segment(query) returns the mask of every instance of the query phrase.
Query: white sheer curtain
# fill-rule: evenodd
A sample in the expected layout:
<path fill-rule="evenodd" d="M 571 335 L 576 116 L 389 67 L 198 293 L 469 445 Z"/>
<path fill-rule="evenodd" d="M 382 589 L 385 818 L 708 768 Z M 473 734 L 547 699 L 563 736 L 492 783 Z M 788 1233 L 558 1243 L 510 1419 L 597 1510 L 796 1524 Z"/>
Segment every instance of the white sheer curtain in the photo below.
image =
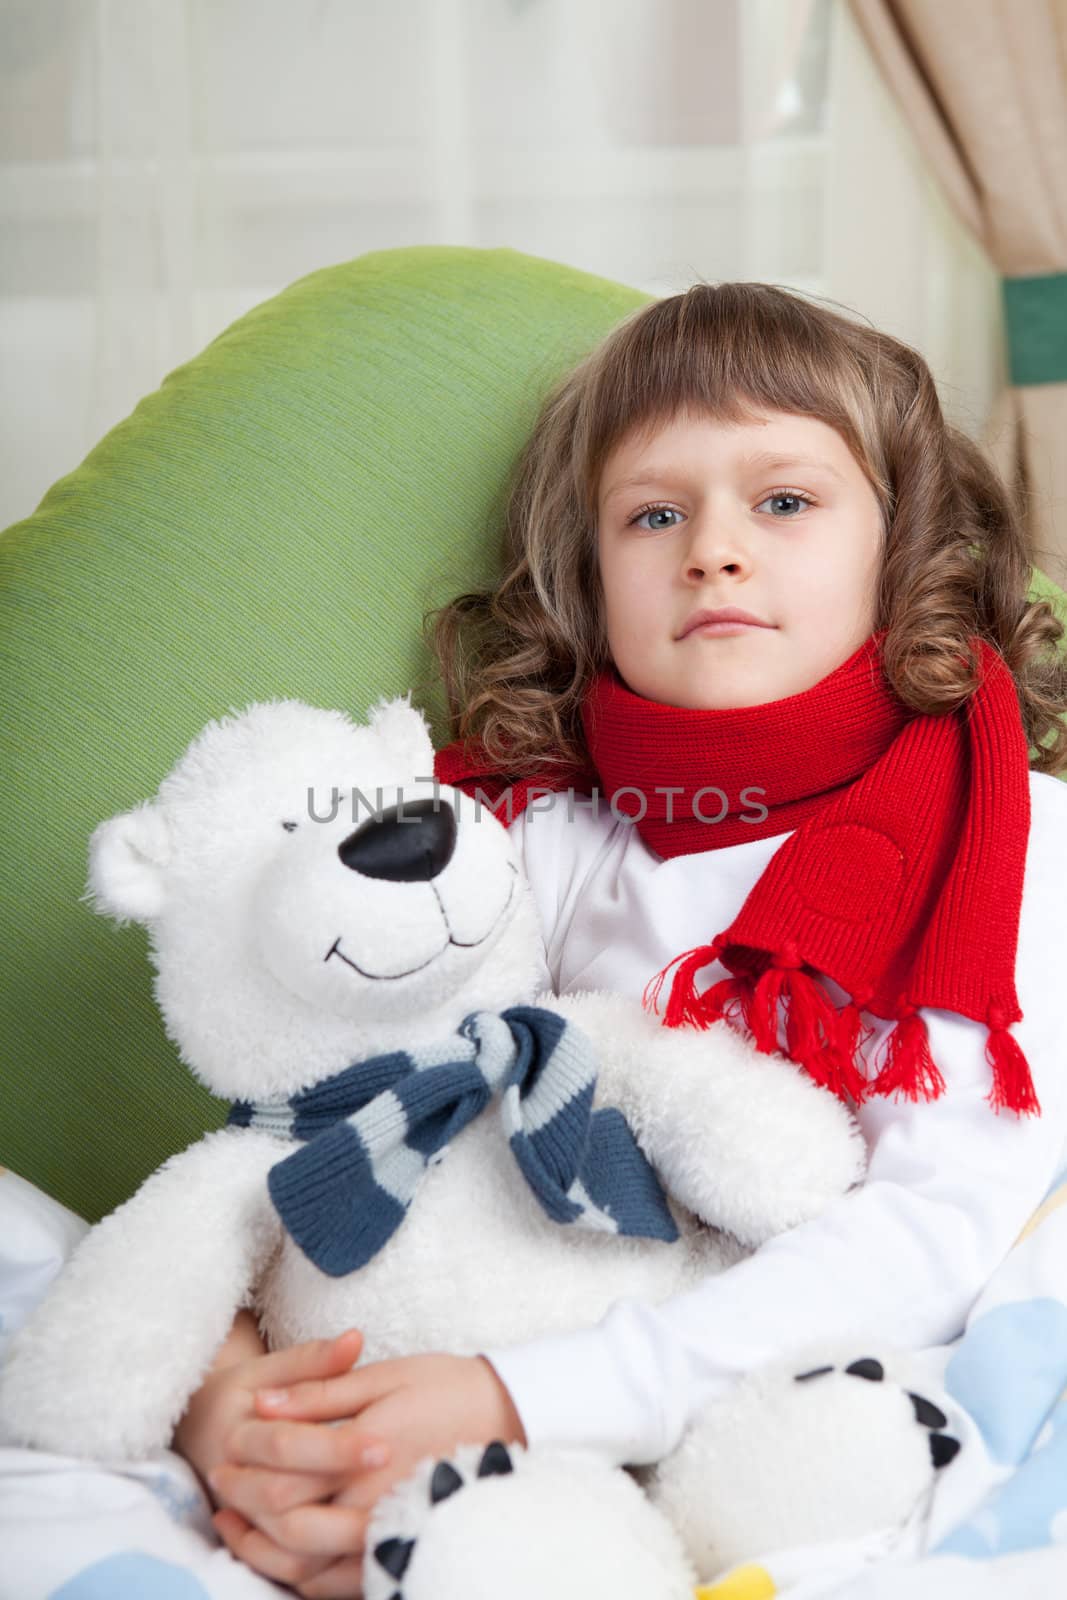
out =
<path fill-rule="evenodd" d="M 919 347 L 930 362 L 953 420 L 980 436 L 1003 363 L 997 276 L 943 203 L 841 0 L 0 0 L 0 347 L 3 434 L 0 527 L 30 512 L 53 480 L 76 465 L 109 427 L 241 312 L 307 272 L 375 250 L 425 242 L 511 247 L 665 294 L 701 278 L 760 278 L 831 298 Z"/>

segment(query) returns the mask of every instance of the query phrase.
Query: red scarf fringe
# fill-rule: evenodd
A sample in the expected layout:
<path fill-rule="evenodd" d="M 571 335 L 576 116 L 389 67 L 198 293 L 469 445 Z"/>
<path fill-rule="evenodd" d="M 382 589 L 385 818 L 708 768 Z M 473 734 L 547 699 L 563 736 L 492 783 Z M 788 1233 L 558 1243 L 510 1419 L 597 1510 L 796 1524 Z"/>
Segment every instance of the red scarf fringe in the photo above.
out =
<path fill-rule="evenodd" d="M 750 1037 L 761 1054 L 779 1052 L 779 1002 L 785 1002 L 786 1055 L 804 1069 L 815 1083 L 856 1106 L 870 1096 L 900 1094 L 912 1101 L 938 1099 L 945 1091 L 944 1077 L 931 1056 L 927 1023 L 917 1008 L 904 1000 L 895 1026 L 885 1039 L 885 1061 L 872 1083 L 863 1073 L 863 1048 L 875 1030 L 863 1022 L 862 1009 L 871 995 L 857 994 L 839 1011 L 812 969 L 806 967 L 793 940 L 765 961 L 761 970 L 742 970 L 697 993 L 696 972 L 725 955 L 721 936 L 710 944 L 693 948 L 666 965 L 646 986 L 643 1004 L 654 1012 L 670 969 L 677 968 L 663 1014 L 663 1025 L 707 1027 L 722 1019 Z M 993 1069 L 994 1085 L 987 1099 L 993 1110 L 1009 1109 L 1019 1114 L 1041 1114 L 1023 1050 L 1008 1029 L 1009 1014 L 995 1005 L 988 1008 L 986 1057 Z"/>
<path fill-rule="evenodd" d="M 987 1018 L 989 1033 L 986 1046 L 986 1059 L 993 1068 L 994 1082 L 988 1101 L 995 1111 L 1005 1108 L 1028 1114 L 1041 1114 L 1041 1107 L 1033 1085 L 1028 1064 L 1020 1045 L 1008 1029 L 1009 1022 L 1020 1020 L 1021 1013 L 1011 1018 L 1002 1007 L 990 1006 Z"/>
<path fill-rule="evenodd" d="M 907 1005 L 902 1008 L 896 1025 L 887 1037 L 885 1062 L 870 1089 L 873 1095 L 888 1095 L 899 1092 L 912 1101 L 922 1098 L 929 1100 L 939 1098 L 945 1090 L 944 1080 L 930 1053 L 928 1032 L 925 1020 L 916 1008 Z"/>

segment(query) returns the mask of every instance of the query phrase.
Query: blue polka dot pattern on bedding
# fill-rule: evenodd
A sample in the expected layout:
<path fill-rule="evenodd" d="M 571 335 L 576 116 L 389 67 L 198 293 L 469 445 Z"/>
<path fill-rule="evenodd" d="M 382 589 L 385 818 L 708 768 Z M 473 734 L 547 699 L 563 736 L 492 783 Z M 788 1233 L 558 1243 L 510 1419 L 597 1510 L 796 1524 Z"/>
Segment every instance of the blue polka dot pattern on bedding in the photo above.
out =
<path fill-rule="evenodd" d="M 978 1511 L 938 1546 L 936 1553 L 953 1554 L 979 1559 L 1056 1544 L 1067 1545 L 1067 1399 L 1059 1403 L 1036 1440 L 1031 1455 L 1001 1487 L 991 1493 Z"/>
<path fill-rule="evenodd" d="M 980 1429 L 992 1459 L 1011 1466 L 1021 1463 L 1067 1383 L 1067 1304 L 1045 1296 L 996 1306 L 971 1324 L 946 1369 L 945 1384 L 949 1393 L 971 1414 Z"/>
<path fill-rule="evenodd" d="M 48 1600 L 148 1600 L 212 1600 L 209 1592 L 188 1570 L 143 1552 L 130 1550 L 108 1556 L 77 1573 L 52 1593 Z"/>

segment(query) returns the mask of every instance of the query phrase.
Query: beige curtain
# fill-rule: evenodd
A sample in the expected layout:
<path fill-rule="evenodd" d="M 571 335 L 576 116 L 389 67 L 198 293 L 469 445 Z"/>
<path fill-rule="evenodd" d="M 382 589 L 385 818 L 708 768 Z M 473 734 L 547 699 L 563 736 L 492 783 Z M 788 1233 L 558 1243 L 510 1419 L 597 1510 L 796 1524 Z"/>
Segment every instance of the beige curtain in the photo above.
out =
<path fill-rule="evenodd" d="M 1067 0 L 847 0 L 871 50 L 953 207 L 988 252 L 1002 279 L 1009 383 L 996 400 L 982 437 L 983 444 L 1020 497 L 1033 539 L 1037 566 L 1061 586 L 1067 586 Z"/>

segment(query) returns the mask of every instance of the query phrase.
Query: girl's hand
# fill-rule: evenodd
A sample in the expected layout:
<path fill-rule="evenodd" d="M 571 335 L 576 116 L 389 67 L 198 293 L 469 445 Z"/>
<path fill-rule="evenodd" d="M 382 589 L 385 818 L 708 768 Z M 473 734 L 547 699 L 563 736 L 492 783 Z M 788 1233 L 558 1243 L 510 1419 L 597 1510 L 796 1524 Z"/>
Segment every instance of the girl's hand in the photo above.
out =
<path fill-rule="evenodd" d="M 272 1400 L 267 1390 L 255 1395 L 255 1417 L 232 1431 L 230 1462 L 211 1476 L 229 1508 L 218 1515 L 214 1523 L 233 1554 L 263 1575 L 288 1584 L 308 1600 L 360 1600 L 366 1528 L 376 1501 L 426 1456 L 449 1455 L 460 1442 L 489 1443 L 495 1439 L 526 1444 L 525 1435 L 507 1389 L 486 1359 L 433 1354 L 384 1361 L 341 1374 L 295 1382 L 282 1400 Z M 329 1479 L 341 1485 L 329 1505 L 311 1504 L 318 1497 L 300 1490 L 300 1484 Z M 370 1437 L 386 1442 L 390 1458 L 377 1466 L 362 1459 Z"/>
<path fill-rule="evenodd" d="M 209 1485 L 213 1469 L 232 1458 L 232 1440 L 236 1431 L 254 1415 L 254 1395 L 257 1388 L 266 1385 L 326 1378 L 349 1370 L 362 1351 L 363 1337 L 358 1329 L 348 1330 L 336 1339 L 307 1342 L 267 1355 L 250 1313 L 241 1312 L 205 1381 L 191 1398 L 176 1429 L 172 1443 Z M 321 1495 L 330 1495 L 337 1487 L 335 1480 L 323 1481 L 315 1487 Z M 215 1504 L 225 1502 L 216 1495 Z M 306 1493 L 307 1479 L 301 1484 Z"/>

